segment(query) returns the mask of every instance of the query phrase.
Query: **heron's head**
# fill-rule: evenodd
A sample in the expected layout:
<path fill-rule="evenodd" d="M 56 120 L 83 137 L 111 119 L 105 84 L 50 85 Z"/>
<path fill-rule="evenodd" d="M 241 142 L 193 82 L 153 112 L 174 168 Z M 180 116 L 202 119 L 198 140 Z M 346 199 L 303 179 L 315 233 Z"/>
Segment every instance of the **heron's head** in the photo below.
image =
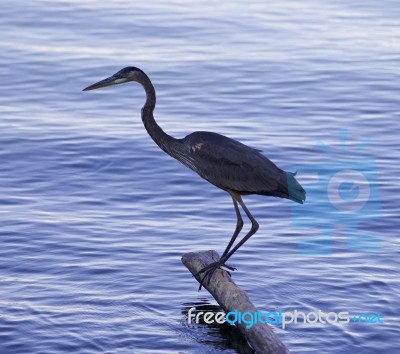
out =
<path fill-rule="evenodd" d="M 85 91 L 92 90 L 104 87 L 109 86 L 125 83 L 131 81 L 139 81 L 140 77 L 144 74 L 143 71 L 138 68 L 134 67 L 127 67 L 122 69 L 113 75 L 107 78 L 89 86 L 82 90 Z"/>

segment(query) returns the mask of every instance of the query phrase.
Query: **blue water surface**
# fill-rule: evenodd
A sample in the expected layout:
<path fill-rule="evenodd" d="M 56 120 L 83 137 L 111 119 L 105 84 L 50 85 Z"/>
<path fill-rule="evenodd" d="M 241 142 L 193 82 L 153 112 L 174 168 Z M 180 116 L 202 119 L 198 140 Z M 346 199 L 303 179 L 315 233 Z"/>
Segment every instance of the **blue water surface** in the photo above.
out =
<path fill-rule="evenodd" d="M 141 86 L 131 84 L 85 93 L 81 89 L 131 64 L 142 68 L 151 77 L 157 92 L 156 118 L 166 132 L 178 138 L 198 129 L 219 132 L 257 148 L 285 170 L 298 171 L 297 178 L 308 191 L 306 204 L 253 195 L 244 199 L 261 226 L 259 231 L 230 261 L 240 270 L 232 276 L 261 310 L 347 312 L 351 314 L 381 314 L 383 324 L 361 323 L 274 326 L 274 330 L 293 353 L 399 353 L 400 344 L 399 310 L 400 306 L 399 255 L 399 104 L 400 8 L 397 1 L 234 1 L 126 1 L 63 0 L 26 2 L 5 0 L 0 3 L 1 20 L 0 157 L 0 353 L 251 353 L 243 338 L 230 325 L 187 324 L 187 310 L 192 307 L 218 310 L 214 299 L 205 291 L 197 292 L 198 285 L 179 260 L 185 252 L 212 249 L 222 252 L 235 228 L 235 214 L 229 197 L 162 152 L 147 135 L 139 116 L 145 97 Z"/>

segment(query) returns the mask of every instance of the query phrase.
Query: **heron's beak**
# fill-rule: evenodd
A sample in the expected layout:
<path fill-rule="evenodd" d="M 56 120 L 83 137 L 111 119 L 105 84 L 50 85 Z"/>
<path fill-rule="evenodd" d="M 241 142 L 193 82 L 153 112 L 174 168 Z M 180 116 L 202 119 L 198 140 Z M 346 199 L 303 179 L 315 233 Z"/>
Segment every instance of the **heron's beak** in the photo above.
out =
<path fill-rule="evenodd" d="M 105 79 L 89 86 L 82 90 L 85 91 L 92 90 L 100 88 L 114 85 L 123 83 L 127 81 L 127 79 L 125 78 L 116 78 L 115 76 L 111 76 L 111 77 Z"/>

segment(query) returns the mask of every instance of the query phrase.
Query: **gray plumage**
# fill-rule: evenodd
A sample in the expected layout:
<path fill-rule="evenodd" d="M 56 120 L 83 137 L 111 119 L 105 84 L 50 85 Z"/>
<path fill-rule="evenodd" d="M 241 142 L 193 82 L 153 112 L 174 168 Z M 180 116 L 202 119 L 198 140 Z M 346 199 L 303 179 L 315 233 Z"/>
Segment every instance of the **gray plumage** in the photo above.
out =
<path fill-rule="evenodd" d="M 177 159 L 196 172 L 203 178 L 218 187 L 225 190 L 227 189 L 235 191 L 241 194 L 255 194 L 285 198 L 293 200 L 299 203 L 303 203 L 305 196 L 304 190 L 294 178 L 294 174 L 285 172 L 276 165 L 257 150 L 232 139 L 216 133 L 199 131 L 193 133 L 181 140 L 185 148 L 185 154 L 177 156 Z"/>

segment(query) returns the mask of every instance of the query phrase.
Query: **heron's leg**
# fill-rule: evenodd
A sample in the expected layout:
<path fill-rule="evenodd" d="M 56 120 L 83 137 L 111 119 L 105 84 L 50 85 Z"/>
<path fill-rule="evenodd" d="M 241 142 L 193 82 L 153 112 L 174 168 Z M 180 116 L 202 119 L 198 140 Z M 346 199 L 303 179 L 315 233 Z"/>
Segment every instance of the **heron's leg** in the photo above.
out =
<path fill-rule="evenodd" d="M 256 233 L 259 227 L 259 225 L 250 212 L 239 195 L 238 201 L 241 206 L 250 220 L 252 224 L 252 226 L 250 230 L 236 246 L 224 256 L 220 259 L 221 264 L 223 264 L 241 247 L 250 237 Z"/>
<path fill-rule="evenodd" d="M 209 282 L 214 271 L 222 266 L 232 271 L 237 269 L 232 267 L 225 264 L 226 261 L 250 236 L 256 232 L 258 228 L 258 224 L 252 216 L 244 204 L 240 195 L 240 194 L 232 191 L 228 191 L 232 198 L 237 218 L 237 223 L 236 228 L 224 252 L 219 261 L 210 264 L 202 269 L 193 276 L 195 276 L 201 273 L 205 272 L 204 276 L 201 279 L 198 291 L 200 291 L 203 285 L 204 281 L 208 278 L 208 282 Z M 243 239 L 240 244 L 234 248 L 234 251 L 230 253 L 229 252 L 237 237 L 242 229 L 244 224 L 238 205 L 237 201 L 243 206 L 246 213 L 249 217 L 252 222 L 252 230 L 255 225 L 257 225 L 255 231 L 249 236 L 251 231 L 244 237 L 248 237 L 245 241 Z"/>
<path fill-rule="evenodd" d="M 238 204 L 236 199 L 241 200 L 241 198 L 239 194 L 235 192 L 228 190 L 227 192 L 231 195 L 236 214 L 237 218 L 237 222 L 235 230 L 228 244 L 221 257 L 222 258 L 226 256 L 236 239 L 243 227 L 244 223 L 239 209 Z M 195 275 L 199 274 L 205 271 L 206 270 L 211 268 L 211 263 L 209 266 L 205 267 L 202 269 L 197 273 Z M 225 267 L 232 271 L 237 269 L 232 267 L 225 265 Z M 217 263 L 216 261 L 212 264 Z"/>
<path fill-rule="evenodd" d="M 242 229 L 244 224 L 243 221 L 236 199 L 240 200 L 240 196 L 238 193 L 228 190 L 226 191 L 231 195 L 236 214 L 237 218 L 237 221 L 236 228 L 228 244 L 221 257 L 222 258 L 226 256 L 234 243 L 237 237 Z M 219 262 L 215 262 L 203 268 L 198 272 L 195 275 L 199 274 L 214 267 L 214 265 L 218 263 Z M 232 271 L 237 269 L 232 267 L 225 265 L 225 267 Z M 209 270 L 203 278 L 204 279 L 208 273 L 209 274 L 210 274 Z"/>
<path fill-rule="evenodd" d="M 237 218 L 237 221 L 236 228 L 232 236 L 230 241 L 222 255 L 221 258 L 225 257 L 228 253 L 236 239 L 243 227 L 244 223 L 239 209 L 238 204 L 235 197 L 239 196 L 240 199 L 240 195 L 236 193 L 232 192 L 229 192 L 232 198 Z"/>

